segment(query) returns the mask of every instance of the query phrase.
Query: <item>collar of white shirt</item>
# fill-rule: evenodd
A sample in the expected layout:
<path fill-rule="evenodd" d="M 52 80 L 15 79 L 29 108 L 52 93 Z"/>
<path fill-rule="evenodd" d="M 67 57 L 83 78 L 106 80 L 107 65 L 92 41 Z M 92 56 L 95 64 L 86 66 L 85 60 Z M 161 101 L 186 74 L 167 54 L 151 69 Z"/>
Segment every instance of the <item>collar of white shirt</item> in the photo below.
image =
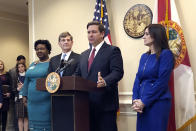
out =
<path fill-rule="evenodd" d="M 72 51 L 68 51 L 70 52 L 62 53 L 61 56 L 61 61 L 63 58 L 64 53 L 65 54 L 66 54 L 65 58 L 63 59 L 66 60 L 67 61 Z"/>
<path fill-rule="evenodd" d="M 92 49 L 89 56 L 90 57 L 94 47 L 96 49 L 94 57 L 95 57 L 97 53 L 104 43 L 104 39 L 101 43 L 99 43 L 96 47 L 92 46 Z"/>

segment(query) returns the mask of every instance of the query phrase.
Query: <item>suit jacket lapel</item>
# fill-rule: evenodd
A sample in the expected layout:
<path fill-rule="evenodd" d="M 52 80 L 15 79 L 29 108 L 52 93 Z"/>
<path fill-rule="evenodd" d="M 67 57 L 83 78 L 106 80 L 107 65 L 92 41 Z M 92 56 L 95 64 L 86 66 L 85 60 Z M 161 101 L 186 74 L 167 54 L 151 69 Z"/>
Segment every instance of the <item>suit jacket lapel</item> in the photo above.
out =
<path fill-rule="evenodd" d="M 61 59 L 61 55 L 63 54 L 59 54 L 57 57 L 57 62 L 59 66 Z"/>
<path fill-rule="evenodd" d="M 88 61 L 91 50 L 90 49 L 86 52 L 85 56 L 86 54 L 84 62 L 85 71 L 88 75 L 89 72 L 88 71 Z"/>
<path fill-rule="evenodd" d="M 73 58 L 73 51 L 72 51 L 67 61 L 68 61 Z"/>
<path fill-rule="evenodd" d="M 107 46 L 107 45 L 104 41 L 104 43 L 99 50 L 96 55 L 94 59 L 92 64 L 91 65 L 91 69 L 90 67 L 89 74 L 94 66 L 95 65 L 100 63 L 97 63 L 101 61 L 98 61 L 98 58 L 103 54 L 104 50 Z M 88 65 L 87 64 L 87 66 L 88 66 Z"/>
<path fill-rule="evenodd" d="M 55 62 L 56 64 L 56 68 L 59 67 L 60 63 L 61 55 L 62 54 L 57 55 Z"/>

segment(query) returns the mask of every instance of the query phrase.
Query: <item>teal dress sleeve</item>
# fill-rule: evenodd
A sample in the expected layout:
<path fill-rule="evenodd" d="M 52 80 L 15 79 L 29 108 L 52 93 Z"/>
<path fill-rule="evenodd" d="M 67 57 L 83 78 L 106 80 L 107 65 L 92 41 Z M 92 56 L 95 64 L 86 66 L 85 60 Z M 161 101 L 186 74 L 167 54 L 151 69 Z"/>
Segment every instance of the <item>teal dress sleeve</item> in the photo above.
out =
<path fill-rule="evenodd" d="M 23 86 L 20 92 L 20 93 L 22 96 L 26 96 L 27 98 L 28 94 L 28 87 L 29 83 L 29 79 L 26 75 Z M 34 66 L 34 61 L 29 67 L 30 68 L 32 68 L 33 64 Z"/>

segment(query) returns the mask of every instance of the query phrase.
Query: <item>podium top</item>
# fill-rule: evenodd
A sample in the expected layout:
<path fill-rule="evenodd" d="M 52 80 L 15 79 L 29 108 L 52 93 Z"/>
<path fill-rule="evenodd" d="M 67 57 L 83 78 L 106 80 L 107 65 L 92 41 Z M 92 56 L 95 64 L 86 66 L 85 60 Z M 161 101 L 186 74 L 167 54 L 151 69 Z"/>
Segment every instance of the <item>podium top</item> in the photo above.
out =
<path fill-rule="evenodd" d="M 84 91 L 88 92 L 91 91 L 95 91 L 99 89 L 95 87 L 98 85 L 95 82 L 87 80 L 83 78 L 76 76 L 65 76 L 61 78 L 61 82 L 59 90 L 76 91 Z M 36 81 L 36 86 L 37 90 L 44 91 L 46 91 L 45 82 L 46 78 L 41 78 Z"/>

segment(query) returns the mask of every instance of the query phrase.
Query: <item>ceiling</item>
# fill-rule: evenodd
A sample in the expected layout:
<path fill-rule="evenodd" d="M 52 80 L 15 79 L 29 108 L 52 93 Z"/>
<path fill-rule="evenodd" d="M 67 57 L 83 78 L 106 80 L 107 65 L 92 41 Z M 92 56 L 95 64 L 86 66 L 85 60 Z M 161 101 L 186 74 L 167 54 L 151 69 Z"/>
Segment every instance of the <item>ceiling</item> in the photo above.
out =
<path fill-rule="evenodd" d="M 28 15 L 28 8 L 27 1 L 29 0 L 0 0 L 0 11 L 2 11 L 14 14 L 26 16 Z"/>

